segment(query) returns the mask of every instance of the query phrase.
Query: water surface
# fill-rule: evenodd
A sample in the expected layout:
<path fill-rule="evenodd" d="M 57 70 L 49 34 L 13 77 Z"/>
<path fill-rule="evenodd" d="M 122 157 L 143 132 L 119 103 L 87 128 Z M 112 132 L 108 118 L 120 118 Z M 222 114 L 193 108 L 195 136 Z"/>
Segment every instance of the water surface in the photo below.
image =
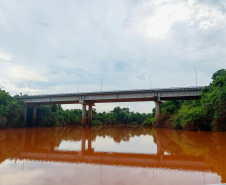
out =
<path fill-rule="evenodd" d="M 89 185 L 106 184 L 135 184 L 169 185 L 182 184 L 186 185 L 226 183 L 226 149 L 225 145 L 226 137 L 226 133 L 208 132 L 193 132 L 163 129 L 155 129 L 144 127 L 121 127 L 106 126 L 102 127 L 83 128 L 77 127 L 39 128 L 7 129 L 0 130 L 0 185 L 25 185 L 74 184 L 85 184 Z"/>

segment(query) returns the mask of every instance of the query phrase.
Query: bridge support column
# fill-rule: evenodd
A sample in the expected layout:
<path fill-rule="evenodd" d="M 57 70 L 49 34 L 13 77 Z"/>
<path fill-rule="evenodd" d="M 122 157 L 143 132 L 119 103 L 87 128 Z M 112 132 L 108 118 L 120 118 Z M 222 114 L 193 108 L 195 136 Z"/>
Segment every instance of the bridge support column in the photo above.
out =
<path fill-rule="evenodd" d="M 23 120 L 25 125 L 27 124 L 27 107 L 26 105 L 23 116 Z"/>
<path fill-rule="evenodd" d="M 155 101 L 156 115 L 156 125 L 159 125 L 160 123 L 161 110 L 161 106 L 160 106 L 162 102 L 160 101 Z"/>
<path fill-rule="evenodd" d="M 33 107 L 33 114 L 32 123 L 35 128 L 36 125 L 36 113 L 37 107 Z"/>
<path fill-rule="evenodd" d="M 92 105 L 89 105 L 88 119 L 88 126 L 91 127 L 92 125 Z"/>
<path fill-rule="evenodd" d="M 82 127 L 86 127 L 86 104 L 82 104 Z"/>

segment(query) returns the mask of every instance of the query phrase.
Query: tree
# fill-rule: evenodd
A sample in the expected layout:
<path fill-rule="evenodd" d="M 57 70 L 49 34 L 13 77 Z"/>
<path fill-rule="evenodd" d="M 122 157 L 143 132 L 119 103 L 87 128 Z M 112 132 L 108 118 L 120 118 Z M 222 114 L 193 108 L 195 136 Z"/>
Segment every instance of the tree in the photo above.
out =
<path fill-rule="evenodd" d="M 224 76 L 226 73 L 226 69 L 221 69 L 219 70 L 212 75 L 212 80 L 215 81 L 218 76 Z"/>
<path fill-rule="evenodd" d="M 25 106 L 25 104 L 23 101 L 17 100 L 10 96 L 11 95 L 3 90 L 0 90 L 0 127 L 12 127 L 23 126 L 23 114 Z"/>
<path fill-rule="evenodd" d="M 212 78 L 213 82 L 206 88 L 205 88 L 201 95 L 201 100 L 202 106 L 205 112 L 205 115 L 207 119 L 210 123 L 212 127 L 212 129 L 217 131 L 222 130 L 226 130 L 226 71 L 225 69 L 221 69 L 214 73 Z"/>

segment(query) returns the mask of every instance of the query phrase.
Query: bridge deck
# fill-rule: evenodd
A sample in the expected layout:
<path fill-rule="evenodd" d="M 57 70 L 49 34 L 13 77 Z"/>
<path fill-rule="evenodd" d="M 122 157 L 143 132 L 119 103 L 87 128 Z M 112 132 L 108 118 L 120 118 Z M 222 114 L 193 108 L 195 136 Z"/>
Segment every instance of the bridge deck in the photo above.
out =
<path fill-rule="evenodd" d="M 60 94 L 55 94 L 37 95 L 27 96 L 15 97 L 18 99 L 22 99 L 28 104 L 37 104 L 41 105 L 52 104 L 70 104 L 85 103 L 83 102 L 90 103 L 98 103 L 121 102 L 125 102 L 146 101 L 165 100 L 169 100 L 180 99 L 178 100 L 187 99 L 198 99 L 203 88 L 204 87 L 182 87 L 178 88 L 169 88 L 149 89 L 133 90 L 109 91 L 87 92 L 76 93 Z"/>
<path fill-rule="evenodd" d="M 159 124 L 160 116 L 161 113 L 160 108 L 160 101 L 165 100 L 178 100 L 195 99 L 199 99 L 202 91 L 203 87 L 182 87 L 178 88 L 168 88 L 152 89 L 134 90 L 112 91 L 87 92 L 79 93 L 59 94 L 39 95 L 25 96 L 17 97 L 15 98 L 24 100 L 27 105 L 33 107 L 33 125 L 35 125 L 36 119 L 36 108 L 40 105 L 63 104 L 83 104 L 82 113 L 82 125 L 86 127 L 86 105 L 89 105 L 89 112 L 88 125 L 91 126 L 92 124 L 92 106 L 96 103 L 124 102 L 148 101 L 155 101 L 156 113 L 156 124 Z M 25 110 L 24 117 L 24 121 L 26 124 L 27 110 Z"/>

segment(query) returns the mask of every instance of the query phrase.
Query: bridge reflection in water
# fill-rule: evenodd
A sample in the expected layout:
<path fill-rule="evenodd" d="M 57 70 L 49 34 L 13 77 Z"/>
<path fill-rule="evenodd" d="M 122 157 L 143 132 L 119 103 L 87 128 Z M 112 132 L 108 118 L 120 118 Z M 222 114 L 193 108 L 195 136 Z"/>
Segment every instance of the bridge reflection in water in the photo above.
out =
<path fill-rule="evenodd" d="M 42 128 L 30 129 L 8 130 L 8 132 L 0 131 L 1 149 L 2 154 L 4 153 L 4 149 L 13 156 L 6 156 L 5 159 L 1 156 L 2 161 L 8 158 L 13 158 L 21 160 L 27 160 L 48 162 L 79 163 L 98 165 L 122 166 L 133 167 L 167 169 L 176 169 L 180 171 L 205 172 L 217 173 L 222 178 L 221 182 L 226 182 L 226 172 L 225 168 L 226 162 L 225 157 L 225 140 L 226 138 L 224 133 L 211 133 L 205 132 L 201 133 L 180 131 L 161 129 L 149 129 L 140 127 L 136 128 L 115 127 L 89 128 L 70 128 Z M 115 142 L 119 143 L 123 141 L 128 141 L 132 138 L 138 136 L 148 136 L 152 136 L 157 152 L 153 154 L 149 153 L 140 153 L 134 148 L 134 152 L 127 153 L 111 151 L 113 152 L 96 151 L 92 145 L 98 137 L 107 137 L 114 139 Z M 60 145 L 63 141 L 80 142 L 81 144 L 80 148 L 75 148 L 74 151 L 70 151 L 60 150 Z"/>

